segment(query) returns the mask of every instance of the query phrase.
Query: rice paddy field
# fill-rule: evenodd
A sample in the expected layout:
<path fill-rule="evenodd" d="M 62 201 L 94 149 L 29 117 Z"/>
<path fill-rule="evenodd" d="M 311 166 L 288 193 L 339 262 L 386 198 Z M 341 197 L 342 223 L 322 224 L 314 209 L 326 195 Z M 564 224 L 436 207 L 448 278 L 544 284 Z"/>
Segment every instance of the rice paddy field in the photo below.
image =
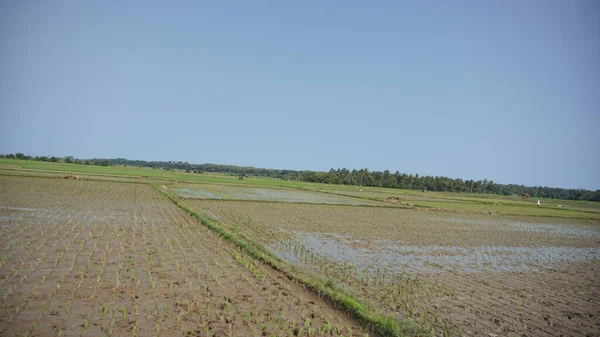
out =
<path fill-rule="evenodd" d="M 594 203 L 542 200 L 543 208 L 519 197 L 467 195 L 323 185 L 255 179 L 240 181 L 220 176 L 211 181 L 196 181 L 183 175 L 139 177 L 132 174 L 84 173 L 86 180 L 57 179 L 64 171 L 41 172 L 4 168 L 0 173 L 0 336 L 368 336 L 389 335 L 424 336 L 600 336 L 600 207 Z M 370 317 L 392 319 L 399 328 L 387 330 L 350 310 L 355 301 L 368 310 Z M 329 294 L 343 294 L 347 300 Z"/>
<path fill-rule="evenodd" d="M 427 327 L 432 335 L 509 336 L 595 336 L 600 334 L 600 225 L 597 219 L 586 219 L 587 213 L 577 219 L 550 217 L 498 215 L 496 206 L 489 216 L 473 212 L 448 212 L 438 209 L 403 209 L 383 204 L 381 208 L 364 205 L 285 203 L 232 200 L 202 197 L 184 199 L 187 205 L 236 231 L 242 231 L 266 244 L 282 259 L 329 279 L 331 283 L 368 302 L 381 313 L 411 319 Z M 542 210 L 532 207 L 526 211 L 571 213 L 566 210 Z M 229 187 L 233 195 L 238 187 Z"/>
<path fill-rule="evenodd" d="M 282 274 L 256 261 L 187 214 L 148 184 L 88 181 L 24 177 L 0 177 L 0 336 L 222 336 L 363 335 L 363 330 L 356 322 Z"/>
<path fill-rule="evenodd" d="M 209 199 L 243 200 L 248 201 L 265 201 L 295 203 L 339 204 L 352 205 L 381 205 L 375 201 L 353 198 L 350 196 L 329 194 L 302 189 L 295 189 L 276 187 L 259 187 L 240 185 L 229 185 L 207 184 L 201 185 L 186 184 L 182 185 L 176 185 L 172 187 L 176 194 L 184 198 Z"/>

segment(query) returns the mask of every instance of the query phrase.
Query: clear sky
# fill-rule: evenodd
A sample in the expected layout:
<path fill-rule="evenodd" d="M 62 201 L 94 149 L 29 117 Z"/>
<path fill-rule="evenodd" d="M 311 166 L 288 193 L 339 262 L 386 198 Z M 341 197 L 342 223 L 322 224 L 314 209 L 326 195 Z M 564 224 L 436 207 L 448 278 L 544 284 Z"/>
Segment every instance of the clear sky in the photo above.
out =
<path fill-rule="evenodd" d="M 0 1 L 0 153 L 21 152 L 32 155 L 74 156 L 79 158 L 102 157 L 246 165 L 271 168 L 323 170 L 341 167 L 479 179 L 487 178 L 502 183 L 600 189 L 600 0 L 476 0 L 338 1 L 72 1 Z"/>

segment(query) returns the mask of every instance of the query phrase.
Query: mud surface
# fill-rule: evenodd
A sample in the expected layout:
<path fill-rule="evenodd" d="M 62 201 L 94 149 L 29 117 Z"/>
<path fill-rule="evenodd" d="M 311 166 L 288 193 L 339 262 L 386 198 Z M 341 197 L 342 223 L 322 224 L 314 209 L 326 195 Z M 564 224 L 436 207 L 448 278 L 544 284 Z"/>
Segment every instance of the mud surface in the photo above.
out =
<path fill-rule="evenodd" d="M 0 336 L 216 336 L 350 335 L 361 336 L 366 332 L 344 314 L 331 308 L 328 304 L 272 269 L 264 267 L 198 223 L 148 185 L 33 178 L 0 177 L 0 325 Z"/>
<path fill-rule="evenodd" d="M 223 224 L 235 227 L 264 242 L 281 257 L 309 271 L 317 273 L 366 300 L 372 301 L 379 311 L 413 319 L 431 327 L 433 335 L 504 336 L 600 336 L 600 224 L 594 221 L 524 217 L 504 217 L 438 213 L 425 211 L 353 206 L 251 203 L 226 201 L 188 201 L 195 210 L 215 214 Z"/>

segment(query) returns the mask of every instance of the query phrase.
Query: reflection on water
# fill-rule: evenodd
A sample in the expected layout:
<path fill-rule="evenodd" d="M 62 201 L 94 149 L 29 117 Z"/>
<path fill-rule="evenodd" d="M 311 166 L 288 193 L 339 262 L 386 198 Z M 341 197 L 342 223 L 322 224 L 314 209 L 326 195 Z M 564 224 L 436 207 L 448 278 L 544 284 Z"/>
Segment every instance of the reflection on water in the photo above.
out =
<path fill-rule="evenodd" d="M 0 206 L 0 212 L 1 210 L 16 211 L 29 211 L 31 212 L 44 211 L 44 209 L 38 208 L 19 207 L 12 207 L 4 206 Z"/>
<path fill-rule="evenodd" d="M 298 191 L 279 190 L 254 188 L 237 189 L 231 193 L 232 197 L 237 199 L 258 200 L 293 202 L 327 203 L 330 204 L 348 204 L 349 202 L 345 200 L 342 200 L 334 196 L 324 194 L 320 194 Z"/>
<path fill-rule="evenodd" d="M 523 222 L 510 222 L 509 226 L 516 230 L 538 233 L 543 234 L 547 234 L 563 236 L 578 236 L 587 237 L 600 238 L 600 232 L 589 229 L 574 227 L 567 225 L 546 224 L 542 224 Z"/>
<path fill-rule="evenodd" d="M 364 201 L 321 193 L 317 193 L 294 190 L 274 189 L 243 187 L 218 187 L 217 191 L 213 193 L 196 187 L 176 188 L 173 190 L 184 198 L 224 199 L 252 200 L 263 201 L 296 202 L 334 204 L 341 204 L 358 205 L 368 203 Z"/>
<path fill-rule="evenodd" d="M 535 247 L 481 246 L 464 247 L 431 245 L 427 246 L 404 245 L 401 241 L 383 240 L 359 240 L 346 236 L 328 233 L 317 233 L 283 230 L 287 234 L 306 249 L 337 263 L 351 264 L 360 270 L 371 268 L 385 268 L 397 271 L 420 273 L 438 273 L 447 271 L 470 272 L 493 271 L 497 272 L 506 271 L 532 271 L 549 267 L 557 263 L 573 262 L 600 259 L 600 248 L 581 248 L 557 246 Z M 271 246 L 278 256 L 292 263 L 299 263 L 298 249 L 280 243 Z"/>
<path fill-rule="evenodd" d="M 221 199 L 221 197 L 210 192 L 195 188 L 176 188 L 175 191 L 177 193 L 182 197 L 185 198 L 194 198 L 215 199 Z"/>
<path fill-rule="evenodd" d="M 552 224 L 517 221 L 504 222 L 496 219 L 492 220 L 455 218 L 434 218 L 431 220 L 439 221 L 472 225 L 485 226 L 492 226 L 498 230 L 523 231 L 543 234 L 547 234 L 561 236 L 576 236 L 592 238 L 600 238 L 600 231 L 576 226 L 568 224 Z"/>

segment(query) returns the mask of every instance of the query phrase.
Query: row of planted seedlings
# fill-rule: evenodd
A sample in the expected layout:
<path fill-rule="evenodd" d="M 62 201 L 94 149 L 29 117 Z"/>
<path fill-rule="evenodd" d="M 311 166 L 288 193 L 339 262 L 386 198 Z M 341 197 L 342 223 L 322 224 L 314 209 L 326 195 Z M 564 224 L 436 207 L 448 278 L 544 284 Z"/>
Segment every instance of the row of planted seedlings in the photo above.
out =
<path fill-rule="evenodd" d="M 507 269 L 514 260 L 506 257 L 506 254 L 513 255 L 517 254 L 523 249 L 511 247 L 475 247 L 474 249 L 484 248 L 483 256 L 485 260 L 494 261 L 498 259 L 499 263 L 491 263 L 484 268 L 473 268 L 474 272 L 461 272 L 461 266 L 456 266 L 451 271 L 431 277 L 443 278 L 445 283 L 451 286 L 457 294 L 470 294 L 464 298 L 452 297 L 436 301 L 435 306 L 444 311 L 453 313 L 463 322 L 454 321 L 453 323 L 460 325 L 462 330 L 472 334 L 478 334 L 477 329 L 495 333 L 500 329 L 511 329 L 515 326 L 526 326 L 527 334 L 543 336 L 549 334 L 553 331 L 559 331 L 566 335 L 571 335 L 575 331 L 581 330 L 580 321 L 569 319 L 564 320 L 562 326 L 557 326 L 550 318 L 561 315 L 561 311 L 553 309 L 554 306 L 541 305 L 541 310 L 539 303 L 554 303 L 558 304 L 568 302 L 580 307 L 585 306 L 585 300 L 568 295 L 560 291 L 539 291 L 539 289 L 551 289 L 555 287 L 552 278 L 543 277 L 544 272 L 521 270 L 512 271 Z M 533 293 L 537 293 L 535 302 L 531 300 Z M 441 256 L 439 260 L 444 260 L 445 256 Z"/>
<path fill-rule="evenodd" d="M 352 333 L 352 327 L 333 322 L 332 318 L 322 312 L 306 305 L 300 297 L 279 280 L 281 276 L 249 257 L 244 252 L 232 247 L 226 242 L 215 236 L 216 234 L 198 225 L 197 221 L 192 221 L 181 227 L 177 227 L 181 238 L 186 240 L 175 240 L 181 251 L 185 251 L 185 246 L 191 247 L 194 256 L 215 256 L 221 258 L 213 260 L 219 271 L 226 273 L 220 279 L 235 279 L 235 283 L 228 286 L 233 288 L 238 295 L 234 297 L 228 296 L 222 307 L 237 314 L 231 317 L 244 317 L 242 324 L 238 329 L 245 329 L 253 335 L 293 335 L 311 336 L 325 333 L 344 334 Z M 215 247 L 194 245 L 190 240 L 200 234 L 213 238 L 206 243 L 215 244 Z M 205 248 L 210 250 L 202 252 L 198 250 Z M 222 261 L 226 261 L 227 265 L 221 265 Z"/>
<path fill-rule="evenodd" d="M 268 223 L 267 232 L 275 230 L 277 234 L 270 237 L 277 237 L 278 241 L 271 248 L 281 253 L 291 253 L 293 256 L 286 255 L 296 264 L 316 272 L 320 275 L 325 275 L 331 279 L 331 283 L 335 283 L 347 289 L 351 290 L 350 281 L 355 280 L 358 274 L 361 282 L 360 288 L 366 290 L 369 294 L 368 298 L 382 299 L 389 292 L 383 289 L 383 296 L 373 296 L 378 287 L 386 283 L 382 280 L 392 274 L 385 268 L 378 266 L 368 266 L 365 268 L 359 268 L 350 263 L 343 263 L 332 261 L 329 256 L 309 249 L 291 235 L 287 234 L 292 232 L 286 230 L 282 231 L 279 224 L 293 222 L 295 218 L 285 219 L 271 218 L 267 215 L 263 214 L 256 214 L 257 220 L 248 219 L 248 213 L 243 217 L 240 212 L 233 209 L 224 210 L 218 208 L 214 210 L 224 218 L 238 224 L 243 223 L 245 228 L 250 227 L 257 227 L 255 231 L 265 231 L 265 227 L 262 223 Z M 405 301 L 404 305 L 407 309 L 408 313 L 414 311 L 409 303 Z M 418 282 L 416 278 L 413 283 Z M 407 294 L 413 293 L 411 292 L 404 292 Z M 220 203 L 221 206 L 226 203 Z M 412 297 L 409 297 L 412 303 Z"/>
<path fill-rule="evenodd" d="M 240 211 L 233 208 L 225 207 L 231 202 L 224 202 L 205 200 L 185 200 L 201 212 L 203 212 L 214 220 L 219 220 L 221 224 L 235 232 L 242 232 L 248 234 L 253 238 L 256 233 L 268 243 L 271 242 L 275 245 L 281 242 L 284 242 L 290 238 L 286 231 L 282 231 L 276 226 L 265 226 L 262 222 L 269 222 L 273 219 L 264 218 L 260 219 L 262 221 L 256 221 L 246 212 Z M 334 269 L 333 271 L 323 263 L 321 270 L 326 270 L 330 273 L 340 271 L 339 275 L 344 275 L 343 278 L 347 278 L 349 267 L 348 265 L 341 269 Z M 302 253 L 308 250 L 296 250 L 302 257 L 297 260 L 310 256 Z M 318 259 L 325 261 L 318 256 L 312 254 L 311 259 Z M 215 205 L 218 207 L 209 207 Z M 330 279 L 329 283 L 333 285 Z"/>
<path fill-rule="evenodd" d="M 65 310 L 61 312 L 61 324 L 58 328 L 58 335 L 68 332 L 73 333 L 70 329 L 78 329 L 77 333 L 83 336 L 87 334 L 92 325 L 90 317 L 90 313 L 96 302 L 98 289 L 102 281 L 98 276 L 103 273 L 103 268 L 100 262 L 100 271 L 97 271 L 98 261 L 102 259 L 107 249 L 105 241 L 107 234 L 114 230 L 109 224 L 101 221 L 95 217 L 91 217 L 90 222 L 91 229 L 85 239 L 80 243 L 80 247 L 84 252 L 78 251 L 77 256 L 73 258 L 74 264 L 82 268 L 72 278 L 77 282 L 69 284 L 66 290 L 65 298 L 69 296 L 66 302 Z M 57 303 L 57 309 L 61 307 L 61 303 Z M 109 216 L 107 212 L 103 217 Z"/>
<path fill-rule="evenodd" d="M 437 278 L 427 280 L 422 277 L 397 270 L 394 266 L 370 265 L 357 265 L 351 262 L 333 260 L 329 255 L 321 253 L 305 246 L 302 241 L 293 236 L 294 231 L 282 230 L 281 224 L 287 224 L 286 229 L 294 221 L 293 217 L 282 219 L 260 212 L 252 213 L 250 209 L 239 209 L 227 206 L 228 202 L 219 201 L 195 200 L 190 203 L 198 208 L 213 214 L 224 224 L 235 230 L 239 230 L 255 238 L 260 232 L 260 238 L 270 244 L 270 248 L 279 253 L 278 255 L 305 269 L 329 279 L 328 284 L 333 287 L 340 287 L 351 293 L 357 294 L 359 298 L 366 299 L 376 305 L 381 313 L 397 313 L 399 319 L 408 317 L 430 327 L 440 335 L 455 335 L 460 333 L 443 314 L 431 308 L 430 299 L 446 296 L 455 296 L 456 293 L 451 286 Z M 302 232 L 302 227 L 296 229 Z"/>
<path fill-rule="evenodd" d="M 72 334 L 74 330 L 83 335 L 90 326 L 90 319 L 84 314 L 95 298 L 94 292 L 96 288 L 91 286 L 92 281 L 97 284 L 100 280 L 91 276 L 94 272 L 94 267 L 97 263 L 96 258 L 105 246 L 104 239 L 109 228 L 104 220 L 112 215 L 108 211 L 98 211 L 108 204 L 105 198 L 100 197 L 96 200 L 88 201 L 90 195 L 98 195 L 92 185 L 85 188 L 78 189 L 79 195 L 71 200 L 69 205 L 75 219 L 79 219 L 79 227 L 83 234 L 74 236 L 74 247 L 78 249 L 71 251 L 69 257 L 60 262 L 58 267 L 65 271 L 57 288 L 58 292 L 49 309 L 50 315 L 41 321 L 40 330 L 45 331 L 55 330 L 57 335 Z M 91 209 L 92 201 L 95 211 Z"/>
<path fill-rule="evenodd" d="M 269 245 L 288 237 L 285 232 L 281 230 L 271 218 L 262 214 L 258 214 L 249 212 L 245 209 L 240 209 L 233 207 L 230 201 L 202 200 L 198 200 L 190 199 L 185 202 L 196 210 L 204 214 L 209 218 L 222 224 L 232 231 L 244 235 L 248 235 L 254 239 L 265 244 Z"/>
<path fill-rule="evenodd" d="M 425 325 L 431 326 L 437 335 L 459 335 L 466 331 L 453 322 L 448 310 L 452 311 L 451 306 L 439 306 L 439 299 L 444 299 L 442 303 L 451 301 L 461 293 L 455 285 L 455 278 L 461 279 L 461 275 L 452 275 L 437 273 L 434 276 L 419 272 L 418 268 L 410 267 L 407 272 L 395 265 L 386 266 L 378 263 L 363 265 L 345 261 L 333 260 L 329 255 L 319 253 L 314 247 L 308 248 L 303 244 L 303 240 L 292 239 L 278 243 L 277 249 L 291 253 L 295 258 L 295 262 L 305 268 L 330 277 L 332 282 L 352 291 L 358 292 L 362 298 L 368 298 L 378 305 L 381 311 L 397 312 L 404 317 L 409 317 Z M 479 306 L 478 312 L 494 312 L 489 308 L 481 308 L 487 304 L 476 303 L 471 309 Z M 479 325 L 487 325 L 489 331 L 493 331 L 493 324 L 489 322 L 484 322 Z M 452 305 L 462 305 L 455 301 Z M 482 289 L 483 293 L 490 290 Z"/>
<path fill-rule="evenodd" d="M 279 242 L 273 247 L 281 252 L 286 252 L 294 256 L 293 260 L 295 264 L 305 269 L 327 277 L 332 287 L 341 287 L 361 298 L 366 299 L 375 305 L 381 313 L 396 313 L 399 319 L 409 318 L 432 328 L 432 332 L 443 335 L 453 335 L 459 333 L 452 326 L 449 320 L 433 310 L 430 302 L 433 297 L 450 296 L 455 295 L 453 288 L 443 282 L 429 281 L 424 279 L 419 275 L 397 271 L 393 266 L 383 266 L 375 264 L 367 265 L 358 265 L 353 262 L 333 260 L 329 255 L 321 253 L 305 246 L 302 242 L 295 239 L 288 239 Z"/>
<path fill-rule="evenodd" d="M 54 272 L 60 259 L 69 248 L 62 249 L 61 245 L 70 238 L 73 233 L 77 231 L 77 225 L 69 220 L 61 223 L 61 216 L 54 212 L 46 212 L 45 216 L 41 218 L 26 218 L 21 220 L 29 222 L 24 226 L 28 230 L 19 234 L 28 239 L 20 241 L 5 251 L 9 257 L 0 269 L 4 276 L 0 281 L 2 292 L 2 306 L 5 313 L 1 330 L 6 330 L 14 320 L 25 308 L 29 300 L 28 296 L 47 280 L 50 274 Z M 17 226 L 21 224 L 20 220 L 12 225 Z M 55 250 L 59 251 L 59 257 L 55 256 Z M 60 223 L 57 227 L 53 226 L 55 222 Z"/>
<path fill-rule="evenodd" d="M 2 256 L 0 270 L 0 289 L 4 295 L 5 299 L 32 272 L 32 267 L 27 268 L 32 261 L 37 265 L 41 264 L 40 257 L 33 258 L 34 253 L 39 255 L 41 248 L 47 248 L 46 244 L 49 240 L 54 241 L 54 247 L 61 242 L 54 239 L 69 225 L 72 219 L 61 223 L 56 227 L 51 226 L 55 220 L 53 214 L 47 214 L 41 219 L 25 218 L 12 222 L 11 226 L 19 229 L 14 240 L 7 240 L 2 243 Z"/>
<path fill-rule="evenodd" d="M 48 231 L 52 229 L 54 225 L 61 225 L 64 211 L 64 201 L 59 198 L 55 201 L 57 206 L 51 208 L 12 207 L 17 209 L 18 217 L 14 216 L 9 216 L 6 226 L 2 226 L 4 234 L 0 240 L 0 247 L 2 254 L 0 261 L 0 269 L 16 257 L 29 250 L 37 241 L 41 240 Z M 7 211 L 0 209 L 0 214 L 5 213 L 10 214 L 16 212 L 7 207 Z M 37 202 L 44 202 L 44 200 L 33 200 L 32 203 L 37 206 Z M 19 203 L 13 201 L 12 204 L 23 205 Z M 25 205 L 30 206 L 33 204 L 30 203 Z M 70 215 L 66 214 L 67 218 Z"/>
<path fill-rule="evenodd" d="M 426 289 L 419 291 L 403 291 L 407 296 L 399 297 L 380 287 L 382 295 L 378 296 L 370 296 L 380 303 L 385 301 L 390 302 L 388 310 L 397 310 L 399 301 L 407 315 L 424 322 L 430 321 L 440 334 L 458 334 L 462 331 L 470 331 L 469 326 L 482 326 L 485 331 L 494 331 L 502 324 L 508 325 L 518 320 L 523 320 L 524 313 L 530 311 L 526 306 L 520 305 L 515 308 L 514 292 L 508 291 L 513 300 L 509 302 L 504 301 L 506 287 L 499 285 L 493 288 L 486 282 L 479 283 L 466 279 L 466 285 L 461 281 L 465 279 L 465 273 L 458 273 L 454 272 L 457 266 L 451 266 L 446 256 L 441 256 L 439 260 L 444 272 L 432 276 L 416 268 L 411 268 L 411 273 L 402 272 L 403 275 L 412 275 L 406 278 L 412 281 L 418 285 L 423 283 Z M 507 248 L 490 247 L 488 253 L 482 255 L 483 262 L 488 261 L 485 267 L 481 262 L 477 264 L 481 267 L 476 274 L 492 274 L 503 271 L 498 269 L 503 263 L 494 254 L 502 254 Z M 478 322 L 470 321 L 457 325 L 455 320 L 452 320 L 452 313 L 461 307 L 465 317 L 472 313 L 471 318 Z M 233 216 L 217 208 L 213 209 L 220 217 L 233 219 L 233 223 L 251 225 L 252 221 Z M 313 261 L 323 259 L 317 256 L 312 258 L 312 264 L 319 266 L 330 274 L 337 268 L 331 268 L 327 263 Z M 547 333 L 548 328 L 532 319 L 525 319 L 533 328 L 540 333 Z M 306 252 L 312 249 L 296 247 L 293 249 L 299 255 L 294 258 L 300 262 L 307 256 Z M 520 277 L 526 285 L 531 282 L 543 283 L 545 279 L 533 276 L 533 279 Z M 458 298 L 457 293 L 469 292 L 477 295 L 471 296 L 466 300 Z M 378 275 L 377 270 L 385 270 L 383 266 L 379 265 L 372 268 L 366 268 L 373 270 L 366 275 Z M 290 224 L 290 218 L 270 221 L 271 223 L 279 221 L 283 224 Z M 348 266 L 339 267 L 343 274 L 347 274 Z M 440 285 L 436 291 L 431 291 L 432 285 L 427 284 Z M 566 323 L 566 327 L 578 324 L 571 321 Z M 561 300 L 560 296 L 550 296 L 550 299 Z M 476 316 L 484 316 L 488 318 L 482 320 Z M 398 266 L 392 266 L 393 270 L 398 270 Z M 362 277 L 369 283 L 369 277 Z M 397 285 L 402 282 L 391 281 Z M 364 266 L 361 274 L 365 274 Z M 341 281 L 348 278 L 342 276 Z M 239 212 L 248 211 L 235 209 Z M 264 218 L 264 213 L 258 215 Z M 380 274 L 390 274 L 384 271 Z M 480 300 L 487 297 L 486 301 Z M 367 288 L 372 286 L 367 284 Z"/>
<path fill-rule="evenodd" d="M 42 326 L 46 331 L 53 328 L 57 331 L 57 335 L 70 334 L 90 335 L 113 334 L 114 330 L 114 323 L 106 329 L 98 323 L 107 315 L 107 307 L 103 304 L 97 304 L 108 298 L 114 299 L 118 291 L 124 287 L 120 285 L 125 263 L 127 264 L 124 253 L 130 240 L 125 235 L 128 228 L 121 223 L 114 222 L 118 219 L 128 219 L 128 214 L 111 206 L 115 200 L 120 200 L 122 205 L 128 202 L 129 195 L 117 185 L 111 185 L 114 189 L 114 197 L 109 199 L 103 198 L 96 201 L 92 198 L 85 198 L 90 202 L 94 202 L 94 207 L 106 210 L 99 215 L 89 213 L 81 218 L 86 219 L 87 224 L 81 224 L 80 228 L 92 228 L 82 240 L 78 249 L 70 260 L 68 271 L 72 271 L 67 277 L 67 284 L 56 288 L 61 290 L 58 295 L 60 299 L 54 302 L 49 319 L 42 321 Z M 74 266 L 81 268 L 77 273 L 73 271 Z M 87 208 L 79 203 L 76 208 Z M 90 187 L 90 193 L 95 193 L 94 189 Z M 64 275 L 60 282 L 64 282 Z"/>
<path fill-rule="evenodd" d="M 12 299 L 22 301 L 14 306 L 15 312 L 10 323 L 5 328 L 11 333 L 18 331 L 22 333 L 25 329 L 27 335 L 33 333 L 47 315 L 51 305 L 65 282 L 68 286 L 79 264 L 78 257 L 88 250 L 86 244 L 98 231 L 98 225 L 92 225 L 93 220 L 86 224 L 79 221 L 65 223 L 68 230 L 62 230 L 63 234 L 50 245 L 42 257 L 36 259 L 36 266 L 44 263 L 29 280 L 24 280 L 18 285 L 22 286 L 20 291 L 14 293 Z M 12 324 L 19 315 L 29 318 L 24 323 Z M 9 297 L 8 305 L 13 306 Z"/>
<path fill-rule="evenodd" d="M 83 328 L 80 333 L 84 335 L 135 335 L 138 328 L 139 311 L 137 303 L 139 283 L 136 246 L 138 246 L 137 223 L 139 217 L 135 197 L 139 187 L 132 185 L 111 183 L 116 187 L 113 196 L 107 200 L 103 208 L 107 210 L 107 216 L 99 221 L 109 227 L 101 237 L 101 244 L 102 250 L 93 255 L 93 268 L 89 269 L 89 274 L 85 277 L 77 295 L 81 301 L 77 304 L 84 309 L 86 313 L 84 317 Z"/>
<path fill-rule="evenodd" d="M 63 211 L 50 220 L 55 221 L 45 224 L 55 233 L 47 237 L 53 240 L 48 243 L 45 257 L 36 259 L 36 264 L 43 263 L 36 274 L 32 276 L 29 283 L 25 283 L 22 291 L 14 296 L 15 299 L 23 299 L 23 304 L 16 307 L 22 309 L 18 324 L 7 325 L 6 328 L 11 331 L 23 331 L 26 327 L 30 333 L 35 331 L 38 325 L 45 325 L 44 332 L 56 328 L 60 334 L 61 322 L 65 320 L 64 314 L 59 320 L 60 309 L 64 309 L 64 303 L 74 297 L 71 289 L 75 275 L 84 262 L 82 257 L 90 251 L 90 242 L 94 241 L 94 251 L 98 243 L 98 236 L 99 226 L 98 217 L 90 211 L 76 211 L 77 207 L 60 207 Z M 47 193 L 51 196 L 58 192 L 50 189 Z M 59 309 L 55 308 L 48 310 L 51 304 L 58 305 Z M 65 200 L 65 204 L 74 202 L 72 200 Z M 25 289 L 31 289 L 29 294 L 25 293 Z M 57 302 L 52 300 L 56 297 L 60 298 Z M 57 238 L 58 233 L 63 233 Z M 69 305 L 66 310 L 71 310 Z M 77 277 L 82 277 L 78 273 Z M 60 199 L 58 195 L 56 199 Z M 16 314 L 13 318 L 17 318 Z"/>
<path fill-rule="evenodd" d="M 0 258 L 0 269 L 5 265 L 10 264 L 12 259 L 18 258 L 20 267 L 29 256 L 22 257 L 23 251 L 32 254 L 31 250 L 35 243 L 44 238 L 48 232 L 54 230 L 56 226 L 60 227 L 65 225 L 65 221 L 69 222 L 74 221 L 75 213 L 66 207 L 72 200 L 77 198 L 81 195 L 81 191 L 62 190 L 56 191 L 45 187 L 50 180 L 43 179 L 19 178 L 8 183 L 6 194 L 2 195 L 2 204 L 11 205 L 0 210 L 0 214 L 5 212 L 12 213 L 17 212 L 20 217 L 10 216 L 7 226 L 1 227 L 7 231 L 0 240 L 0 245 L 2 252 L 2 258 Z"/>
<path fill-rule="evenodd" d="M 147 324 L 137 324 L 137 315 L 142 320 L 152 316 L 158 316 L 156 311 L 149 310 L 143 304 L 135 303 L 138 296 L 138 290 L 141 282 L 143 287 L 144 278 L 134 272 L 139 269 L 136 248 L 140 242 L 146 242 L 142 245 L 144 250 L 149 247 L 149 239 L 138 240 L 138 236 L 147 237 L 144 233 L 148 231 L 138 231 L 141 225 L 135 224 L 132 229 L 129 224 L 125 226 L 114 226 L 108 231 L 97 237 L 103 239 L 102 243 L 94 242 L 92 265 L 98 265 L 98 272 L 94 274 L 95 268 L 90 268 L 90 263 L 86 264 L 82 272 L 78 274 L 79 280 L 75 289 L 70 292 L 70 301 L 67 307 L 69 322 L 63 318 L 56 325 L 59 330 L 58 334 L 63 334 L 61 328 L 77 327 L 82 335 L 95 335 L 101 332 L 111 335 L 118 335 L 123 333 L 145 335 L 145 331 L 136 332 L 137 326 L 147 327 Z M 183 237 L 180 236 L 167 242 L 169 248 L 167 253 L 159 260 L 163 260 L 162 266 L 175 266 L 175 269 L 169 267 L 166 272 L 155 276 L 165 275 L 165 279 L 174 278 L 169 283 L 170 294 L 180 283 L 174 270 L 184 270 L 180 259 L 172 259 L 177 252 L 176 248 L 183 249 L 182 241 Z M 219 271 L 236 266 L 234 259 L 244 268 L 256 268 L 252 278 L 260 277 L 255 264 L 244 258 L 242 253 L 231 252 L 233 259 L 229 259 L 229 266 L 221 266 L 217 264 L 217 268 L 211 272 L 217 282 L 224 283 L 223 279 L 227 280 L 228 275 L 217 277 Z M 158 220 L 153 227 L 155 231 L 154 240 L 157 246 L 163 243 L 163 238 L 168 236 L 164 232 L 160 232 L 165 225 L 166 221 Z M 111 296 L 107 306 L 105 301 L 97 301 L 98 296 L 94 292 L 100 291 L 100 297 L 108 288 L 112 289 Z M 166 317 L 174 315 L 175 308 L 181 306 L 175 302 L 171 307 L 168 303 L 163 310 Z M 71 314 L 72 310 L 82 307 L 86 308 L 88 314 L 79 319 Z M 106 223 L 105 218 L 114 218 L 127 217 L 122 214 L 115 213 L 93 220 L 100 223 Z M 246 323 L 256 321 L 254 317 L 258 311 L 248 310 L 244 315 Z M 228 312 L 235 301 L 223 300 L 223 304 L 219 310 Z M 206 319 L 205 323 L 208 330 L 205 334 L 216 334 L 211 331 L 216 324 Z M 162 291 L 152 279 L 148 278 L 148 284 L 160 293 Z M 205 310 L 211 311 L 210 302 L 218 304 L 219 300 L 201 301 L 207 307 Z M 180 323 L 186 321 L 186 317 L 181 310 L 176 318 Z M 158 335 L 165 332 L 157 322 L 155 332 Z M 264 332 L 269 328 L 267 323 L 262 323 L 260 331 Z M 187 300 L 188 313 L 193 311 L 192 302 Z M 59 306 L 51 311 L 60 313 L 65 308 Z M 189 247 L 195 248 L 195 239 L 187 242 Z M 109 322 L 106 326 L 98 323 L 103 323 L 103 318 L 109 317 Z M 141 216 L 134 216 L 134 221 L 144 217 L 145 212 L 141 211 Z M 196 252 L 203 256 L 210 256 L 210 252 Z M 130 302 L 123 302 L 122 296 L 129 298 Z M 283 322 L 284 318 L 274 318 L 276 322 Z M 255 327 L 255 334 L 259 335 L 259 328 Z M 272 303 L 277 303 L 276 298 L 271 297 Z M 104 248 L 103 252 L 95 250 L 100 247 Z M 135 285 L 132 291 L 127 284 Z M 207 294 L 210 295 L 211 288 L 207 288 Z M 100 306 L 95 310 L 91 311 L 93 306 Z M 118 289 L 129 289 L 122 293 Z M 195 293 L 192 289 L 185 294 Z M 308 333 L 311 333 L 311 327 L 307 327 Z M 171 325 L 167 321 L 167 331 Z M 152 300 L 159 297 L 151 295 Z M 144 306 L 144 310 L 140 310 L 139 306 Z M 67 329 L 66 334 L 73 333 Z M 77 265 L 71 262 L 70 266 Z M 212 294 L 209 298 L 216 297 Z M 326 324 L 323 329 L 328 329 Z M 223 257 L 229 257 L 226 253 Z M 128 277 L 122 277 L 125 273 Z M 167 223 L 173 222 L 168 219 Z M 128 254 L 133 251 L 133 255 Z M 133 264 L 133 268 L 128 268 Z"/>
<path fill-rule="evenodd" d="M 107 257 L 112 250 L 110 236 L 114 236 L 117 229 L 109 220 L 119 213 L 110 208 L 110 200 L 96 190 L 96 185 L 90 184 L 85 189 L 81 189 L 76 203 L 70 205 L 81 220 L 80 227 L 86 235 L 75 236 L 78 240 L 77 250 L 72 255 L 68 262 L 68 266 L 62 266 L 67 272 L 61 279 L 61 283 L 57 287 L 58 292 L 49 310 L 51 315 L 41 322 L 40 331 L 48 331 L 53 328 L 58 336 L 75 334 L 82 335 L 98 335 L 100 331 L 94 331 L 95 325 L 91 317 L 91 313 L 98 297 L 99 290 L 103 283 Z M 116 185 L 109 185 L 110 194 L 118 195 L 120 191 Z"/>
<path fill-rule="evenodd" d="M 557 331 L 570 336 L 576 331 L 583 331 L 582 321 L 564 314 L 574 307 L 583 308 L 590 305 L 585 298 L 573 293 L 569 286 L 557 285 L 554 280 L 556 270 L 547 277 L 545 272 L 500 272 L 496 273 L 490 272 L 464 274 L 449 280 L 460 294 L 470 294 L 461 300 L 458 305 L 485 318 L 471 324 L 485 327 L 491 331 L 499 325 L 518 326 L 527 327 L 527 334 L 538 336 L 551 335 Z M 565 318 L 561 322 L 561 326 L 556 326 L 553 321 L 561 316 Z M 456 303 L 443 303 L 449 306 L 456 305 Z M 580 284 L 576 286 L 582 289 L 586 287 Z M 576 280 L 571 280 L 565 283 L 571 284 Z M 590 289 L 596 286 L 589 284 Z M 588 322 L 591 327 L 593 323 Z"/>

